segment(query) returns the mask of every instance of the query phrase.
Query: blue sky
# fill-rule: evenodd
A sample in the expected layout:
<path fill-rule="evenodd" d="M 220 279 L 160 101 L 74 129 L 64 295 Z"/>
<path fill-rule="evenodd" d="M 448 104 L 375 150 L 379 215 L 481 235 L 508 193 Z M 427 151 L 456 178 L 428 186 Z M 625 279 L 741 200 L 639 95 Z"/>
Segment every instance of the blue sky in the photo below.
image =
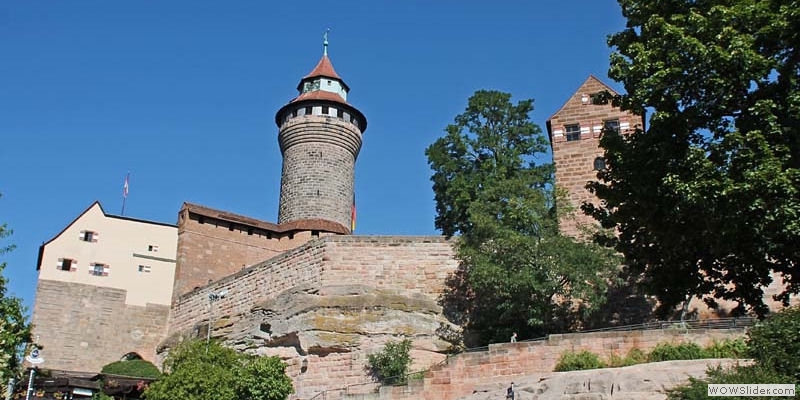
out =
<path fill-rule="evenodd" d="M 51 1 L 5 0 L 0 3 L 0 169 L 0 222 L 7 222 L 15 234 L 3 243 L 15 243 L 18 249 L 3 256 L 11 294 L 22 297 L 30 308 L 35 297 L 37 249 L 98 199 L 108 213 L 120 213 L 124 175 L 130 170 L 130 190 L 125 215 L 174 224 L 182 202 L 189 201 L 269 221 L 277 219 L 281 160 L 273 114 L 295 96 L 298 80 L 312 69 L 322 54 L 322 32 L 331 26 L 329 54 L 337 71 L 350 87 L 349 102 L 361 110 L 369 121 L 356 171 L 358 217 L 357 234 L 436 234 L 430 173 L 423 151 L 465 107 L 467 98 L 479 88 L 511 92 L 515 99 L 534 98 L 533 120 L 544 129 L 545 122 L 591 73 L 619 89 L 607 76 L 609 52 L 605 38 L 625 25 L 615 0 L 512 1 L 420 0 L 395 1 L 289 2 L 247 1 Z"/>

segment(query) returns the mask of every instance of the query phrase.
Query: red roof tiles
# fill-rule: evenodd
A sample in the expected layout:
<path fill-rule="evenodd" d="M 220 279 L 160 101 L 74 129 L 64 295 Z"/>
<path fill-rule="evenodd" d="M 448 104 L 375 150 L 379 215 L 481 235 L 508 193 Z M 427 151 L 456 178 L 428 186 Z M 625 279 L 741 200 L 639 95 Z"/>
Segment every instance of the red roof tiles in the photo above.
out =
<path fill-rule="evenodd" d="M 323 55 L 322 57 L 314 69 L 307 75 L 303 79 L 321 76 L 333 78 L 340 80 L 342 80 L 335 71 L 331 62 L 327 55 Z"/>
<path fill-rule="evenodd" d="M 305 100 L 326 100 L 338 102 L 348 104 L 341 96 L 336 93 L 321 90 L 317 90 L 300 94 L 289 103 Z"/>

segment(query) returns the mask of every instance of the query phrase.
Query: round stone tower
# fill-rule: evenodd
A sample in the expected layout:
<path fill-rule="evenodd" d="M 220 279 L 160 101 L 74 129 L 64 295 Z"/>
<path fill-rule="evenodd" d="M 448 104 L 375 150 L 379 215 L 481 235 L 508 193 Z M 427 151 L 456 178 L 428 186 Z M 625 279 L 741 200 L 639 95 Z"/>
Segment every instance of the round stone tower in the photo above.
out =
<path fill-rule="evenodd" d="M 341 224 L 349 233 L 352 229 L 354 200 L 354 167 L 362 142 L 362 134 L 366 130 L 367 122 L 363 114 L 347 102 L 348 87 L 335 71 L 327 54 L 327 37 L 322 58 L 311 72 L 300 80 L 297 88 L 299 95 L 278 111 L 276 117 L 279 133 L 278 139 L 283 158 L 278 224 L 302 220 L 325 220 Z"/>

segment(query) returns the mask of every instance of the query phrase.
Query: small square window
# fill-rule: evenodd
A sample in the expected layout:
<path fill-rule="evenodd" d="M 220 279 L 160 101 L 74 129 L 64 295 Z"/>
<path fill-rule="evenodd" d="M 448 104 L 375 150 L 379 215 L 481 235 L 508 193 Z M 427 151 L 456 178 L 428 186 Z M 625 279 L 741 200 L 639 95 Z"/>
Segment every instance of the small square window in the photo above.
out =
<path fill-rule="evenodd" d="M 311 232 L 311 236 L 314 237 L 319 237 L 320 233 L 320 231 L 316 230 L 312 230 Z"/>
<path fill-rule="evenodd" d="M 611 131 L 619 133 L 620 125 L 620 123 L 618 119 L 614 119 L 612 120 L 606 120 L 605 119 L 603 129 L 604 127 L 604 131 Z"/>
<path fill-rule="evenodd" d="M 581 133 L 580 126 L 579 124 L 574 124 L 570 125 L 566 125 L 565 128 L 566 134 L 565 134 L 567 142 L 568 141 L 575 141 L 580 140 Z"/>
<path fill-rule="evenodd" d="M 344 111 L 341 109 L 337 109 L 337 117 L 340 118 L 344 118 Z"/>
<path fill-rule="evenodd" d="M 97 235 L 95 232 L 91 231 L 83 231 L 81 240 L 85 241 L 86 242 L 96 242 L 97 240 Z"/>
<path fill-rule="evenodd" d="M 100 263 L 92 263 L 89 272 L 90 274 L 96 276 L 108 276 L 108 266 L 104 264 Z"/>
<path fill-rule="evenodd" d="M 151 267 L 146 265 L 139 265 L 138 268 L 138 272 L 141 273 L 150 273 L 151 271 Z"/>
<path fill-rule="evenodd" d="M 156 245 L 148 245 L 148 251 L 151 252 L 158 252 L 158 246 Z"/>
<path fill-rule="evenodd" d="M 322 114 L 324 115 L 328 115 L 329 113 L 329 106 L 322 106 Z"/>
<path fill-rule="evenodd" d="M 60 263 L 58 267 L 59 270 L 64 271 L 72 271 L 72 268 L 75 263 L 75 260 L 69 259 L 60 259 Z"/>
<path fill-rule="evenodd" d="M 312 113 L 312 108 L 311 106 L 307 106 L 306 108 L 305 106 L 305 115 L 311 115 Z"/>

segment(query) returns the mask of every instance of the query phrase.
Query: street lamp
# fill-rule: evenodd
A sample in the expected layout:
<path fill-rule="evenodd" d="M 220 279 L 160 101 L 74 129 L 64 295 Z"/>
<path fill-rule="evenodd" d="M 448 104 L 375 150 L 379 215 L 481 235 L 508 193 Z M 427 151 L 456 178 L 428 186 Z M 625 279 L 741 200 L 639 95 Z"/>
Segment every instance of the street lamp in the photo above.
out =
<path fill-rule="evenodd" d="M 209 321 L 207 329 L 206 348 L 206 353 L 207 353 L 210 340 L 213 321 L 214 315 L 213 311 L 213 307 L 214 303 L 224 298 L 227 294 L 227 290 L 222 290 L 218 292 L 212 292 L 208 294 L 209 302 Z"/>

